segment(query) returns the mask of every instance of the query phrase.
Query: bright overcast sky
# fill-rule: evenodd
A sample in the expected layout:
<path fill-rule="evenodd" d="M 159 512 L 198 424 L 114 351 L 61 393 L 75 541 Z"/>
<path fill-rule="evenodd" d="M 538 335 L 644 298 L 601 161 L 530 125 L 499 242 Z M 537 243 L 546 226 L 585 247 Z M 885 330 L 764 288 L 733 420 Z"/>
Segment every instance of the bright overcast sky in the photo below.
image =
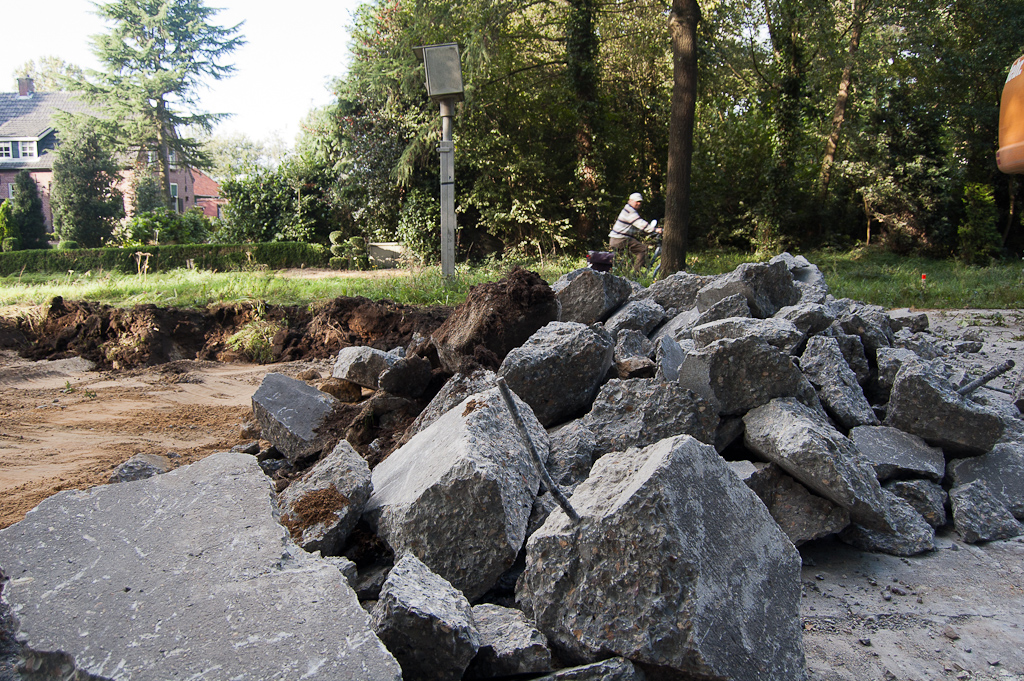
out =
<path fill-rule="evenodd" d="M 276 133 L 291 147 L 303 118 L 310 109 L 330 103 L 329 80 L 344 75 L 348 56 L 348 34 L 355 10 L 362 0 L 288 0 L 282 3 L 265 0 L 206 0 L 209 7 L 222 9 L 213 20 L 223 27 L 245 22 L 240 30 L 248 42 L 226 59 L 237 67 L 234 75 L 220 82 L 210 81 L 210 89 L 200 94 L 204 111 L 235 114 L 216 129 L 217 134 L 245 133 L 254 140 L 266 140 Z M 0 91 L 17 91 L 13 71 L 28 60 L 53 55 L 84 68 L 99 68 L 91 49 L 90 36 L 104 32 L 106 24 L 96 15 L 90 0 L 7 0 L 2 14 L 6 29 L 0 44 Z"/>

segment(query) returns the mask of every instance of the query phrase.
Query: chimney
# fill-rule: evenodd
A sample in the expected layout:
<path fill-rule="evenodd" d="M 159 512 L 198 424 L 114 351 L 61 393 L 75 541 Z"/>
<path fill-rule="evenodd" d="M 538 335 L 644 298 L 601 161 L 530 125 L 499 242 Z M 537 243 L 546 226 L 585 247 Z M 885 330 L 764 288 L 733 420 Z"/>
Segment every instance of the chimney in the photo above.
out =
<path fill-rule="evenodd" d="M 30 97 L 34 92 L 34 80 L 30 77 L 26 76 L 23 78 L 18 78 L 19 97 L 24 98 Z"/>

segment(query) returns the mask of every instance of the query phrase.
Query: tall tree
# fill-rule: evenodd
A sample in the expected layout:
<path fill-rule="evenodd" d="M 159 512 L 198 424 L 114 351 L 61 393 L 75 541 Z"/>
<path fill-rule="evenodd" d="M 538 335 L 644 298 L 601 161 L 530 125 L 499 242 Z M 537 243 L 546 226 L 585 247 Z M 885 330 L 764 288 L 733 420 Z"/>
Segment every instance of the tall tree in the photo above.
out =
<path fill-rule="evenodd" d="M 109 31 L 93 37 L 93 49 L 104 69 L 88 72 L 88 79 L 77 84 L 87 98 L 104 106 L 107 124 L 117 129 L 115 135 L 125 151 L 145 159 L 152 158 L 158 165 L 164 202 L 169 208 L 172 204 L 169 175 L 172 155 L 176 164 L 201 168 L 209 167 L 210 159 L 199 141 L 179 133 L 186 126 L 207 132 L 227 115 L 200 111 L 199 92 L 207 77 L 218 81 L 234 72 L 234 65 L 222 63 L 225 58 L 246 41 L 239 34 L 240 24 L 226 29 L 211 22 L 219 10 L 206 7 L 203 0 L 115 0 L 98 6 L 98 14 L 111 24 Z"/>
<path fill-rule="evenodd" d="M 669 29 L 672 40 L 673 64 L 673 84 L 666 183 L 666 208 L 661 275 L 663 277 L 684 269 L 690 216 L 689 208 L 693 149 L 693 137 L 698 75 L 697 30 L 701 15 L 697 0 L 673 0 L 669 21 Z"/>
<path fill-rule="evenodd" d="M 54 214 L 54 232 L 63 241 L 74 241 L 83 247 L 100 247 L 111 235 L 116 222 L 125 214 L 122 194 L 117 188 L 120 178 L 119 168 L 114 159 L 111 146 L 96 119 L 66 117 L 60 122 L 61 140 L 53 166 L 53 186 L 50 199 Z"/>
<path fill-rule="evenodd" d="M 13 74 L 14 79 L 28 77 L 33 79 L 34 90 L 42 92 L 53 92 L 62 90 L 68 80 L 77 81 L 83 79 L 84 73 L 80 67 L 55 56 L 43 56 L 36 62 L 32 58 L 14 70 Z"/>
<path fill-rule="evenodd" d="M 15 192 L 12 201 L 11 221 L 20 234 L 20 248 L 27 249 L 47 248 L 47 242 L 45 220 L 42 201 L 35 182 L 28 170 L 22 170 L 15 177 Z"/>

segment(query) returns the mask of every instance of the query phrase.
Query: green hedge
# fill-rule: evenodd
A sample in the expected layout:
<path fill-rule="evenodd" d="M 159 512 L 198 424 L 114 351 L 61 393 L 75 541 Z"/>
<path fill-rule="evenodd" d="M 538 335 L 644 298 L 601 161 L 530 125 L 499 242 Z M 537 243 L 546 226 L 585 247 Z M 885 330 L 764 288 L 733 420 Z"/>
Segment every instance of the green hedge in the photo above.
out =
<path fill-rule="evenodd" d="M 52 249 L 30 250 L 0 253 L 0 277 L 22 272 L 65 273 L 69 271 L 112 270 L 124 273 L 137 273 L 138 266 L 135 254 L 139 252 L 149 253 L 148 272 L 165 271 L 192 266 L 198 269 L 221 271 L 243 270 L 263 266 L 273 269 L 296 267 L 326 267 L 330 256 L 328 248 L 322 245 L 288 242 L 273 242 L 253 244 L 218 244 L 147 246 L 137 249 L 104 248 L 94 249 Z"/>

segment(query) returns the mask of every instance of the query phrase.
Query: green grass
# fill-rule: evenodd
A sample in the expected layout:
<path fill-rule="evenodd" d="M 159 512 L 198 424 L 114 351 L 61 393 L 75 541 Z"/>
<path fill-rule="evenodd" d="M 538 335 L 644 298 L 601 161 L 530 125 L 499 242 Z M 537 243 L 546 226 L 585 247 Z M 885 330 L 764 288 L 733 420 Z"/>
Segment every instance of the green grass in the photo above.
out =
<path fill-rule="evenodd" d="M 415 305 L 456 305 L 462 302 L 473 285 L 502 278 L 511 265 L 490 263 L 476 266 L 459 264 L 455 276 L 446 282 L 437 267 L 418 269 L 409 274 L 372 277 L 286 278 L 274 271 L 217 273 L 194 270 L 181 270 L 144 276 L 104 272 L 71 272 L 60 276 L 31 274 L 0 277 L 0 305 L 43 305 L 58 294 L 69 300 L 83 300 L 119 306 L 150 304 L 166 307 L 205 308 L 210 304 L 261 301 L 271 304 L 304 305 L 341 296 L 362 296 Z M 838 298 L 846 297 L 886 306 L 951 309 L 964 307 L 1024 309 L 1024 262 L 999 263 L 988 267 L 967 267 L 956 262 L 899 256 L 875 250 L 862 249 L 849 252 L 812 252 L 804 255 L 823 271 L 832 293 Z M 748 253 L 715 251 L 688 254 L 689 271 L 702 274 L 717 274 L 733 270 L 739 263 L 758 260 Z M 562 258 L 553 260 L 521 262 L 521 266 L 538 271 L 545 280 L 553 283 L 561 274 L 586 265 L 582 258 Z"/>

